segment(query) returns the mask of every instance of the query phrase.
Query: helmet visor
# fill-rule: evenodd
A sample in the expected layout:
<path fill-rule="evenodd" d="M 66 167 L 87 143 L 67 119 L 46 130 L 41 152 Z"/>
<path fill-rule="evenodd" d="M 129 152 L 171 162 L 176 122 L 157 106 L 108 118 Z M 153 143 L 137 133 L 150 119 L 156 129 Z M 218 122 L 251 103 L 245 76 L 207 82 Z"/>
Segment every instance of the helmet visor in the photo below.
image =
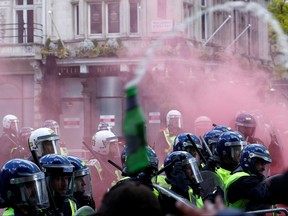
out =
<path fill-rule="evenodd" d="M 20 189 L 21 201 L 20 205 L 25 205 L 25 206 L 29 205 L 29 206 L 33 205 L 40 209 L 47 208 L 49 207 L 49 200 L 47 190 L 44 173 L 36 173 L 38 174 L 32 176 L 19 178 L 15 179 L 11 179 L 10 182 L 12 184 L 19 184 Z"/>
<path fill-rule="evenodd" d="M 92 198 L 92 190 L 91 179 L 90 174 L 86 174 L 88 175 L 75 177 L 74 182 L 74 193 L 84 196 L 91 196 Z"/>
<path fill-rule="evenodd" d="M 19 130 L 18 129 L 18 122 L 20 121 L 16 120 L 11 120 L 10 126 L 10 130 L 16 135 L 17 135 Z"/>
<path fill-rule="evenodd" d="M 189 158 L 191 159 L 186 159 L 183 164 L 185 168 L 185 172 L 187 176 L 188 176 L 190 180 L 195 180 L 196 183 L 201 183 L 203 180 L 200 172 L 198 166 L 198 164 L 195 158 Z"/>
<path fill-rule="evenodd" d="M 57 146 L 58 140 L 44 140 L 46 141 L 42 141 L 39 146 L 39 149 L 41 153 L 41 157 L 42 156 L 49 154 L 56 154 L 58 153 L 57 148 Z"/>
<path fill-rule="evenodd" d="M 112 157 L 120 157 L 120 151 L 119 147 L 118 138 L 116 137 L 111 137 L 112 138 L 108 138 L 106 141 L 106 146 L 108 143 L 109 148 L 109 152 Z"/>
<path fill-rule="evenodd" d="M 252 137 L 254 136 L 255 128 L 256 127 L 241 126 L 237 126 L 237 130 L 241 133 L 246 137 Z"/>
<path fill-rule="evenodd" d="M 231 155 L 230 155 L 233 161 L 238 162 L 239 164 L 240 160 L 240 154 L 243 149 L 247 144 L 247 142 L 243 141 L 238 142 L 238 141 L 236 142 L 227 142 L 226 141 L 225 146 L 230 146 L 231 148 Z"/>

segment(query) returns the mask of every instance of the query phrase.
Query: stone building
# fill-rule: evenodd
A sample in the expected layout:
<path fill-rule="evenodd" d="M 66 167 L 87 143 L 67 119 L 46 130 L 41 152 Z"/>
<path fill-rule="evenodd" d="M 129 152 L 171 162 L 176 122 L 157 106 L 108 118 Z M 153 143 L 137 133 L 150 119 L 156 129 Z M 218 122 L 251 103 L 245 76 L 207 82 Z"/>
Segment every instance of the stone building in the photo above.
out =
<path fill-rule="evenodd" d="M 207 60 L 198 69 L 204 71 L 217 65 L 217 55 L 228 49 L 232 54 L 246 56 L 248 60 L 255 59 L 256 63 L 265 64 L 269 61 L 267 24 L 251 11 L 240 10 L 236 7 L 229 9 L 226 3 L 234 1 L 213 0 L 29 0 L 0 0 L 0 118 L 9 113 L 17 115 L 22 126 L 28 126 L 39 127 L 45 119 L 54 119 L 60 123 L 61 136 L 70 149 L 81 149 L 83 139 L 89 142 L 100 121 L 108 121 L 116 135 L 121 136 L 122 120 L 125 109 L 124 87 L 140 64 L 144 62 L 143 57 L 149 55 L 149 48 L 164 55 L 151 56 L 146 67 L 147 74 L 160 73 L 160 77 L 172 75 L 174 70 L 173 65 L 180 64 L 184 67 L 181 74 L 184 79 L 190 75 L 195 66 L 188 57 L 194 48 L 200 48 L 206 51 L 199 56 Z M 162 107 L 153 100 L 148 100 L 151 93 L 143 90 L 140 96 L 142 107 L 148 119 L 148 131 L 152 138 L 159 129 L 168 107 Z M 258 1 L 260 11 L 266 1 Z M 158 38 L 167 36 L 162 40 Z M 160 45 L 154 45 L 158 41 Z"/>

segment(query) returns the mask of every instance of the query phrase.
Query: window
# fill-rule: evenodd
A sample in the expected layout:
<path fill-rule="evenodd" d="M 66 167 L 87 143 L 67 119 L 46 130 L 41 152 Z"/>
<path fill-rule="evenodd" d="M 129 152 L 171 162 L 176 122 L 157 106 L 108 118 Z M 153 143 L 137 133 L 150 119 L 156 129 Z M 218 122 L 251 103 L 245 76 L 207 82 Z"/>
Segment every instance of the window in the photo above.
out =
<path fill-rule="evenodd" d="M 107 24 L 108 22 L 107 30 L 108 28 L 108 33 L 120 33 L 120 7 L 119 3 L 107 3 L 107 8 L 106 19 L 108 20 Z"/>
<path fill-rule="evenodd" d="M 205 14 L 202 14 L 201 19 L 201 35 L 203 40 L 206 40 L 207 36 L 207 28 L 206 30 L 207 26 L 207 13 L 203 13 Z"/>
<path fill-rule="evenodd" d="M 75 35 L 79 35 L 79 4 L 75 4 L 74 6 L 73 4 L 74 16 L 74 27 Z"/>
<path fill-rule="evenodd" d="M 140 3 L 137 1 L 132 1 L 130 0 L 130 26 L 129 24 L 130 33 L 139 33 L 139 13 Z"/>
<path fill-rule="evenodd" d="M 192 17 L 192 5 L 188 3 L 184 3 L 183 5 L 184 15 L 184 19 L 187 23 L 187 19 Z M 193 25 L 191 21 L 188 21 L 190 22 L 186 24 L 185 32 L 188 37 L 191 37 L 192 35 L 192 31 Z"/>
<path fill-rule="evenodd" d="M 17 36 L 17 42 L 20 43 L 34 42 L 34 19 L 33 4 L 33 0 L 16 0 L 15 4 L 16 18 L 16 22 L 17 28 L 16 32 Z"/>
<path fill-rule="evenodd" d="M 89 7 L 89 12 L 90 30 L 90 34 L 116 34 L 120 33 L 120 3 L 118 2 L 108 2 L 102 1 L 102 2 L 90 4 Z"/>

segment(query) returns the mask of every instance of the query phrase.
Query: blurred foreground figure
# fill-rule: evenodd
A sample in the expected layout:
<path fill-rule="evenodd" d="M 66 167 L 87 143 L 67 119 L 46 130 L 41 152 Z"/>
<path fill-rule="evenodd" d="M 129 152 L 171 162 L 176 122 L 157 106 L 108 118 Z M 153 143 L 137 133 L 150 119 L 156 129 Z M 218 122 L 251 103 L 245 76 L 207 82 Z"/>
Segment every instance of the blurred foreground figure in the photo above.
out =
<path fill-rule="evenodd" d="M 161 216 L 162 214 L 160 205 L 156 197 L 153 193 L 150 188 L 138 182 L 127 181 L 129 182 L 124 182 L 111 188 L 109 192 L 107 192 L 103 198 L 102 202 L 99 209 L 95 215 L 108 216 L 122 215 L 129 216 Z"/>
<path fill-rule="evenodd" d="M 204 202 L 204 207 L 202 208 L 192 208 L 180 202 L 176 202 L 176 206 L 181 213 L 182 216 L 256 216 L 253 214 L 247 214 L 241 210 L 240 209 L 228 208 L 225 206 L 223 201 L 220 197 L 216 197 L 215 203 L 212 203 L 212 202 L 208 200 Z"/>
<path fill-rule="evenodd" d="M 0 164 L 1 166 L 7 161 L 10 159 L 10 155 L 13 150 L 13 148 L 17 148 L 19 146 L 18 139 L 18 127 L 19 119 L 14 115 L 9 114 L 4 116 L 2 121 L 3 131 L 3 132 L 0 138 L 1 151 L 0 158 Z"/>
<path fill-rule="evenodd" d="M 45 177 L 44 173 L 32 162 L 27 160 L 21 159 L 12 159 L 4 164 L 1 170 L 0 179 L 0 190 L 1 198 L 3 198 L 5 204 L 0 207 L 8 207 L 3 214 L 5 216 L 10 216 L 35 215 L 35 216 L 42 215 L 51 215 L 47 210 L 49 206 L 49 200 L 46 186 Z"/>
<path fill-rule="evenodd" d="M 160 166 L 163 164 L 164 160 L 169 153 L 172 152 L 174 141 L 177 135 L 183 132 L 183 123 L 182 114 L 177 110 L 171 110 L 167 113 L 166 118 L 166 128 L 162 129 L 159 133 L 156 141 L 153 145 L 153 149 L 154 149 L 159 159 L 160 165 Z"/>

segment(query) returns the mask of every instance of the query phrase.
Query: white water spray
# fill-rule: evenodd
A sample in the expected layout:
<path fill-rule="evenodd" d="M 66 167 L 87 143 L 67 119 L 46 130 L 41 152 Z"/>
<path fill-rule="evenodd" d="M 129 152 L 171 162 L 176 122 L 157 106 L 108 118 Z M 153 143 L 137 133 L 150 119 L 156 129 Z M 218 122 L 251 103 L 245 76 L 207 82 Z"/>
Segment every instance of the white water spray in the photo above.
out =
<path fill-rule="evenodd" d="M 127 83 L 125 87 L 126 89 L 132 86 L 139 85 L 137 84 L 141 81 L 145 74 L 151 61 L 154 56 L 154 50 L 162 45 L 163 41 L 176 35 L 184 29 L 189 24 L 195 20 L 201 18 L 202 15 L 206 13 L 212 13 L 216 11 L 224 11 L 231 12 L 231 10 L 236 9 L 246 12 L 250 12 L 264 21 L 270 24 L 277 35 L 279 44 L 280 50 L 283 54 L 285 58 L 283 59 L 288 59 L 288 50 L 287 37 L 284 33 L 279 23 L 269 11 L 258 3 L 250 2 L 248 3 L 240 1 L 234 2 L 229 2 L 222 4 L 209 8 L 197 13 L 193 16 L 186 19 L 181 23 L 176 26 L 173 31 L 164 34 L 152 43 L 150 47 L 146 50 L 145 56 L 140 62 L 136 68 L 135 72 L 135 76 L 132 80 Z M 288 63 L 284 61 L 283 66 L 288 69 Z"/>

